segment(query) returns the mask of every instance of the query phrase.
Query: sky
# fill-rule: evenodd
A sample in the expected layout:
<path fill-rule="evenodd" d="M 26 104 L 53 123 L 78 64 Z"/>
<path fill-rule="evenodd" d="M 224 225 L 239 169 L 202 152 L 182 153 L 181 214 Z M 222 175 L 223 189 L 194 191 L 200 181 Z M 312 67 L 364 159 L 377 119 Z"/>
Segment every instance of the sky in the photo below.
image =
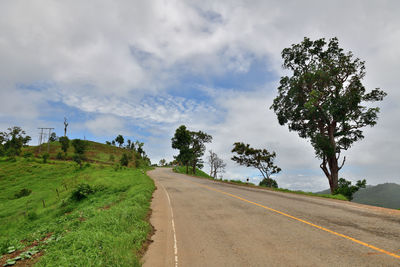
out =
<path fill-rule="evenodd" d="M 154 164 L 164 157 L 169 161 L 178 153 L 171 148 L 171 139 L 176 128 L 183 124 L 191 130 L 201 130 L 213 136 L 213 142 L 206 145 L 228 164 L 223 179 L 247 179 L 258 184 L 260 176 L 257 170 L 239 166 L 230 160 L 232 144 L 239 141 L 277 152 L 276 163 L 283 171 L 275 177 L 280 187 L 299 190 L 317 191 L 329 188 L 328 181 L 319 167 L 319 163 L 309 142 L 278 123 L 276 116 L 269 108 L 276 95 L 280 77 L 288 74 L 282 67 L 281 50 L 302 41 L 305 36 L 313 39 L 338 37 L 340 46 L 366 62 L 366 73 L 364 84 L 367 89 L 380 88 L 389 94 L 378 106 L 382 109 L 376 127 L 364 129 L 365 138 L 343 153 L 347 159 L 340 176 L 352 181 L 366 178 L 369 185 L 390 182 L 400 183 L 398 169 L 400 141 L 400 93 L 398 86 L 400 67 L 400 1 L 241 1 L 170 1 L 166 0 L 142 1 L 71 0 L 67 1 L 47 0 L 2 0 L 0 4 L 0 132 L 11 126 L 21 126 L 33 139 L 31 144 L 38 144 L 38 127 L 53 127 L 58 135 L 62 135 L 64 116 L 69 120 L 68 135 L 72 138 L 84 138 L 101 142 L 114 139 L 119 133 L 130 139 L 145 142 L 144 148 Z"/>

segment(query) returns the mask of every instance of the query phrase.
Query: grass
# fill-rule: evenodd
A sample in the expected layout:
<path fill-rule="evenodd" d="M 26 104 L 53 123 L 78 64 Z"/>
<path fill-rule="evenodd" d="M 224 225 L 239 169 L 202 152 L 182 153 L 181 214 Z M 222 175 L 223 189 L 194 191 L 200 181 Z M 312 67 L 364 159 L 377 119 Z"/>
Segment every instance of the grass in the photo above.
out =
<path fill-rule="evenodd" d="M 326 194 L 321 194 L 309 192 L 305 192 L 300 190 L 292 190 L 281 188 L 270 188 L 262 186 L 258 186 L 252 183 L 247 183 L 240 180 L 230 180 L 224 179 L 226 180 L 215 180 L 217 181 L 227 183 L 233 183 L 238 185 L 252 187 L 261 188 L 269 190 L 282 192 L 289 193 L 305 195 L 310 196 L 327 198 L 348 201 L 348 199 L 344 196 L 340 194 L 336 195 Z M 213 178 L 204 172 L 198 169 L 196 169 L 196 173 L 197 174 L 193 175 L 191 169 L 193 168 L 189 167 L 189 175 L 214 180 Z M 178 173 L 186 174 L 186 167 L 184 166 L 178 166 L 173 168 L 173 172 L 174 171 Z"/>
<path fill-rule="evenodd" d="M 33 158 L 17 158 L 15 162 L 0 159 L 0 255 L 6 254 L 9 247 L 13 247 L 20 250 L 34 243 L 44 255 L 38 259 L 36 266 L 140 266 L 140 252 L 151 228 L 146 218 L 148 214 L 151 197 L 155 187 L 153 181 L 140 169 L 123 168 L 116 170 L 112 167 L 95 164 L 78 170 L 75 163 L 65 161 L 51 161 L 44 165 L 41 160 Z M 83 183 L 87 184 L 96 191 L 80 201 L 71 199 L 72 193 L 78 185 Z M 15 197 L 24 189 L 25 194 L 31 190 L 30 195 Z"/>
<path fill-rule="evenodd" d="M 135 152 L 131 151 L 121 148 L 115 146 L 103 144 L 91 141 L 86 141 L 88 145 L 85 154 L 86 157 L 89 162 L 109 165 L 118 164 L 120 159 L 124 153 L 131 153 L 135 154 Z M 43 154 L 47 152 L 47 143 L 42 145 L 40 150 L 38 146 L 32 146 L 24 147 L 21 154 L 22 156 L 26 153 L 31 153 L 38 157 Z M 58 153 L 62 153 L 63 156 L 65 154 L 61 149 L 61 145 L 58 141 L 49 143 L 49 153 L 50 159 L 56 159 Z M 144 166 L 142 160 L 138 157 L 134 155 L 130 165 L 134 167 L 139 166 Z M 66 155 L 66 160 L 72 160 L 74 153 L 74 149 L 72 145 L 72 139 Z"/>

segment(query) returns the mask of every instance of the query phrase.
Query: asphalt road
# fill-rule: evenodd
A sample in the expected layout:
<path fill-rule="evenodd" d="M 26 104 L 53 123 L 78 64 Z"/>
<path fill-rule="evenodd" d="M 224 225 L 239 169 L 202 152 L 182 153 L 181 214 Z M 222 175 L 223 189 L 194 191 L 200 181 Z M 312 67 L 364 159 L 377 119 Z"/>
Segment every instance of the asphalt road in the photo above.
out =
<path fill-rule="evenodd" d="M 221 183 L 174 173 L 169 168 L 158 168 L 148 173 L 155 181 L 157 188 L 153 197 L 151 222 L 156 230 L 153 241 L 143 259 L 144 266 L 319 266 L 400 266 L 400 211 L 380 208 L 347 202 L 271 191 Z"/>

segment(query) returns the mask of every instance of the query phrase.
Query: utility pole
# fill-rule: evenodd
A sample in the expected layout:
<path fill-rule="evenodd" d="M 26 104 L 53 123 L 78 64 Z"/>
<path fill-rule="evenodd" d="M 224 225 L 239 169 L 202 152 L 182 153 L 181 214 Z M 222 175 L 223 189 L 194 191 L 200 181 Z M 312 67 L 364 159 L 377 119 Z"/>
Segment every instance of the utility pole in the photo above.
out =
<path fill-rule="evenodd" d="M 64 137 L 66 137 L 67 127 L 68 126 L 67 119 L 68 118 L 64 117 Z"/>
<path fill-rule="evenodd" d="M 51 131 L 55 129 L 53 128 L 37 128 L 40 130 L 39 137 L 39 154 L 41 151 L 41 146 L 46 138 L 47 136 L 47 153 L 49 153 L 49 147 Z M 48 130 L 48 136 L 47 133 L 45 131 L 46 130 Z"/>

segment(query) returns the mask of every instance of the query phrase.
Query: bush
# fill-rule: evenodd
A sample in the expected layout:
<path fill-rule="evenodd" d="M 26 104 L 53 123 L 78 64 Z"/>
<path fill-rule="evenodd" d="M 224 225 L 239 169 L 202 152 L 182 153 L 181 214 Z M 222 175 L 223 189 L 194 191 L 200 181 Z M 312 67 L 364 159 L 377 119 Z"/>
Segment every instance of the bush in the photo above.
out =
<path fill-rule="evenodd" d="M 112 153 L 109 157 L 109 161 L 114 162 L 115 160 L 115 158 L 113 154 Z"/>
<path fill-rule="evenodd" d="M 344 196 L 350 201 L 353 199 L 353 195 L 361 188 L 365 188 L 366 186 L 366 181 L 365 179 L 361 181 L 362 180 L 357 181 L 356 185 L 352 185 L 351 182 L 343 178 L 340 178 L 338 181 L 338 188 L 335 190 L 334 194 L 340 194 Z"/>
<path fill-rule="evenodd" d="M 275 180 L 271 178 L 264 178 L 261 182 L 260 180 L 259 186 L 261 186 L 273 188 L 278 188 L 278 184 L 277 184 L 276 180 Z"/>
<path fill-rule="evenodd" d="M 62 152 L 58 152 L 56 156 L 57 161 L 58 160 L 62 160 L 63 159 L 63 155 Z"/>
<path fill-rule="evenodd" d="M 35 212 L 31 211 L 32 212 L 28 212 L 27 217 L 28 219 L 32 221 L 37 219 L 38 217 L 38 216 Z"/>
<path fill-rule="evenodd" d="M 32 190 L 24 188 L 22 189 L 14 195 L 16 199 L 26 196 L 30 195 L 32 191 Z"/>
<path fill-rule="evenodd" d="M 69 137 L 63 136 L 59 138 L 59 141 L 61 145 L 61 149 L 65 152 L 63 153 L 67 153 L 67 151 L 69 147 L 69 142 L 70 142 L 68 138 Z"/>
<path fill-rule="evenodd" d="M 129 162 L 129 156 L 125 153 L 124 153 L 121 158 L 120 161 L 121 166 L 128 166 Z"/>
<path fill-rule="evenodd" d="M 25 152 L 23 156 L 25 158 L 31 158 L 33 155 L 33 153 L 29 152 Z"/>
<path fill-rule="evenodd" d="M 47 163 L 47 161 L 50 155 L 47 153 L 46 153 L 42 155 L 43 163 Z"/>
<path fill-rule="evenodd" d="M 89 186 L 91 185 L 85 184 L 80 184 L 72 191 L 70 199 L 77 201 L 80 201 L 88 197 L 88 195 L 92 194 L 96 191 L 94 189 Z"/>

